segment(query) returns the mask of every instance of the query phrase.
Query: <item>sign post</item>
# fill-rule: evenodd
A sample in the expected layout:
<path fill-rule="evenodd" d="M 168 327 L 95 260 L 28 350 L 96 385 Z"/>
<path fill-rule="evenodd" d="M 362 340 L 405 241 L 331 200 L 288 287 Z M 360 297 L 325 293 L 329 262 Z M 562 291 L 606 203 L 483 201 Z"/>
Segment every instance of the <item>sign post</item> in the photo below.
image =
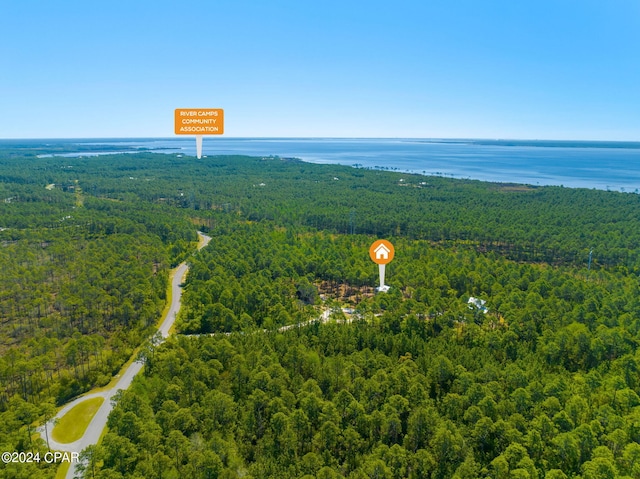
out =
<path fill-rule="evenodd" d="M 386 292 L 391 288 L 385 284 L 386 265 L 393 259 L 395 252 L 393 245 L 388 240 L 377 240 L 370 246 L 369 255 L 373 262 L 379 265 L 380 286 L 376 289 L 382 292 Z"/>
<path fill-rule="evenodd" d="M 224 109 L 176 109 L 174 113 L 174 121 L 175 119 L 174 130 L 176 135 L 196 135 L 196 155 L 199 160 L 202 156 L 202 145 L 203 135 L 222 135 L 224 132 Z"/>

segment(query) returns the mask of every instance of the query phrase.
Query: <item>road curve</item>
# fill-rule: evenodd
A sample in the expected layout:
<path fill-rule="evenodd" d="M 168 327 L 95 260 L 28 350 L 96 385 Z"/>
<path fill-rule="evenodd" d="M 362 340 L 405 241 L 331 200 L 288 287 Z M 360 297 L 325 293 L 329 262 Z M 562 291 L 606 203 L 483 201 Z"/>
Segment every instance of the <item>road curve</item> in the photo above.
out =
<path fill-rule="evenodd" d="M 90 393 L 76 399 L 65 405 L 47 425 L 50 448 L 57 451 L 80 452 L 89 446 L 97 443 L 107 423 L 108 416 L 113 407 L 111 400 L 118 390 L 123 390 L 128 388 L 136 375 L 142 370 L 143 364 L 138 361 L 134 361 L 120 373 L 118 382 L 110 389 L 94 393 Z M 64 444 L 54 441 L 50 435 L 55 421 L 63 416 L 76 405 L 84 401 L 96 397 L 105 398 L 103 403 L 87 427 L 83 436 L 75 442 Z M 179 265 L 174 271 L 171 287 L 172 291 L 172 300 L 168 311 L 158 330 L 161 334 L 163 339 L 167 338 L 176 318 L 181 305 L 182 284 L 188 271 L 188 266 L 186 262 Z M 205 247 L 212 238 L 198 231 L 200 239 L 199 249 Z M 75 475 L 75 467 L 73 463 L 67 472 L 66 479 L 73 479 Z M 45 425 L 38 428 L 41 437 L 45 437 Z"/>

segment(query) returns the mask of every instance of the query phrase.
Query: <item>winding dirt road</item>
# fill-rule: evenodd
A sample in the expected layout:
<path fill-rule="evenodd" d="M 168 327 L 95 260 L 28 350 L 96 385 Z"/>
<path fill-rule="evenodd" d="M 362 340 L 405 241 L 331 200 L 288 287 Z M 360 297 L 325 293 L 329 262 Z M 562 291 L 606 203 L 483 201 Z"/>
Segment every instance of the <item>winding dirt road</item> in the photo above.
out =
<path fill-rule="evenodd" d="M 106 390 L 94 393 L 89 393 L 76 399 L 65 405 L 47 425 L 50 448 L 53 450 L 79 453 L 89 446 L 97 443 L 107 423 L 108 416 L 113 407 L 111 400 L 117 391 L 127 389 L 135 377 L 143 367 L 143 363 L 136 360 L 120 372 L 117 384 Z M 87 427 L 83 436 L 75 442 L 64 444 L 53 441 L 51 434 L 55 420 L 64 416 L 68 411 L 81 402 L 96 397 L 105 398 L 103 403 Z M 168 311 L 158 330 L 163 339 L 167 338 L 176 318 L 181 305 L 182 288 L 181 286 L 188 271 L 187 263 L 182 263 L 174 271 L 172 282 L 172 301 Z M 202 249 L 210 242 L 211 238 L 199 232 L 200 241 L 198 249 Z M 72 479 L 75 475 L 75 464 L 72 464 L 67 473 L 66 479 Z M 45 437 L 45 426 L 40 426 L 38 430 L 43 438 Z"/>

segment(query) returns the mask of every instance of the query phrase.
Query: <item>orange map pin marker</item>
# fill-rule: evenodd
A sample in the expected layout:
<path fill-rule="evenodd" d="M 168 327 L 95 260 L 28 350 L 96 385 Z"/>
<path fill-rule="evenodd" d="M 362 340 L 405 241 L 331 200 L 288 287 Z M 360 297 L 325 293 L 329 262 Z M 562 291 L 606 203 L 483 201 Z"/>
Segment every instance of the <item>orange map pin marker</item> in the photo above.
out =
<path fill-rule="evenodd" d="M 390 287 L 384 284 L 385 279 L 386 265 L 393 260 L 395 252 L 394 246 L 388 240 L 376 240 L 371 246 L 369 250 L 369 255 L 373 262 L 379 265 L 380 287 L 379 285 L 378 291 L 386 292 Z"/>
<path fill-rule="evenodd" d="M 222 135 L 224 132 L 224 113 L 223 109 L 176 109 L 174 113 L 174 132 L 178 135 L 196 135 L 196 155 L 199 160 L 202 155 L 202 143 L 203 135 Z"/>

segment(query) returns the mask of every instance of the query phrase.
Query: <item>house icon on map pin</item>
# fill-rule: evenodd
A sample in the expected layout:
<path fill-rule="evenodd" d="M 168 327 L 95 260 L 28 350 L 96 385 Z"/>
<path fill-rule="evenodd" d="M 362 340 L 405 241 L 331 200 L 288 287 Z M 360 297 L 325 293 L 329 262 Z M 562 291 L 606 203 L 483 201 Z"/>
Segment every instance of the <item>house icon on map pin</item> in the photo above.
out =
<path fill-rule="evenodd" d="M 391 250 L 383 243 L 381 243 L 374 251 L 376 259 L 381 260 L 388 260 L 389 258 L 389 254 Z"/>
<path fill-rule="evenodd" d="M 370 246 L 369 255 L 373 262 L 379 265 L 380 285 L 377 289 L 377 291 L 384 292 L 388 291 L 390 287 L 384 284 L 385 276 L 385 271 L 386 264 L 390 262 L 394 258 L 395 250 L 394 246 L 388 241 L 380 239 L 376 241 Z"/>

